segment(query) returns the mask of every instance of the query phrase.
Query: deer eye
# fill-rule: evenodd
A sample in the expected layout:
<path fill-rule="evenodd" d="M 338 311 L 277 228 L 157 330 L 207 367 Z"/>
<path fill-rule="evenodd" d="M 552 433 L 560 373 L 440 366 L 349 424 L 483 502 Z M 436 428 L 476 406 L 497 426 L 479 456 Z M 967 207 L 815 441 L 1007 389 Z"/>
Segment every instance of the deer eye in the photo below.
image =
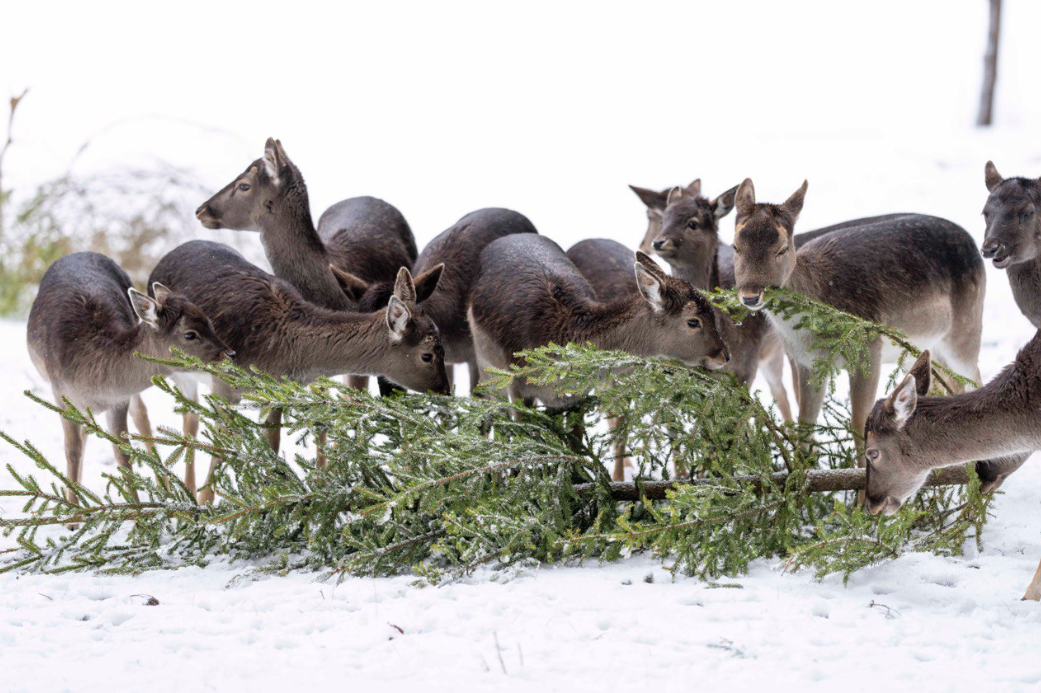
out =
<path fill-rule="evenodd" d="M 428 363 L 433 361 L 434 356 L 433 354 L 428 352 L 429 353 L 423 353 L 421 357 L 423 361 Z"/>
<path fill-rule="evenodd" d="M 866 451 L 866 455 L 868 459 L 873 460 L 877 460 L 879 456 L 879 450 L 871 448 Z"/>
<path fill-rule="evenodd" d="M 251 185 L 247 183 L 240 183 L 238 186 L 238 190 L 245 192 L 251 189 Z"/>
<path fill-rule="evenodd" d="M 198 334 L 193 331 L 189 331 L 184 334 L 184 339 L 190 341 L 194 340 L 198 338 Z"/>
<path fill-rule="evenodd" d="M 686 322 L 690 328 L 696 329 L 700 329 L 702 325 L 701 320 L 696 318 L 691 319 Z"/>
<path fill-rule="evenodd" d="M 697 219 L 692 219 L 687 222 L 687 228 L 693 230 L 697 230 L 699 227 L 699 223 Z"/>
<path fill-rule="evenodd" d="M 788 246 L 786 246 L 778 252 L 777 253 L 777 257 L 780 257 L 786 254 L 789 250 Z"/>

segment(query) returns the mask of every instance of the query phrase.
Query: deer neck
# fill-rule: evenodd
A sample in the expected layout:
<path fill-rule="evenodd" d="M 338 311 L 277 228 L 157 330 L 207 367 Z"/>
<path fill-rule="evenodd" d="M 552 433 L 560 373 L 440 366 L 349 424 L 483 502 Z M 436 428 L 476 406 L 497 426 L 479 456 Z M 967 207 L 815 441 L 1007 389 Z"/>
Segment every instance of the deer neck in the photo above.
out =
<path fill-rule="evenodd" d="M 261 230 L 261 238 L 266 255 L 275 275 L 289 282 L 311 303 L 334 310 L 350 310 L 352 306 L 330 269 L 331 258 L 314 225 L 305 195 L 303 200 L 295 200 L 276 206 L 274 213 L 265 217 Z"/>
<path fill-rule="evenodd" d="M 386 321 L 386 309 L 367 314 L 310 307 L 285 326 L 283 344 L 287 347 L 285 355 L 287 360 L 301 359 L 287 370 L 310 378 L 348 373 L 362 375 L 377 375 L 383 372 L 382 367 L 391 348 Z"/>
<path fill-rule="evenodd" d="M 611 303 L 591 303 L 572 313 L 571 320 L 572 333 L 569 340 L 578 343 L 589 342 L 602 349 L 623 351 L 644 356 L 655 356 L 653 348 L 655 341 L 653 319 L 650 307 L 642 297 L 622 299 Z"/>
<path fill-rule="evenodd" d="M 1010 266 L 1007 270 L 1009 280 L 1015 302 L 1021 311 L 1035 327 L 1041 327 L 1041 256 L 1031 260 Z"/>
<path fill-rule="evenodd" d="M 696 258 L 692 261 L 675 264 L 669 263 L 673 271 L 673 275 L 690 283 L 694 288 L 711 292 L 720 286 L 720 277 L 718 263 L 718 247 L 711 253 L 706 253 L 704 257 Z"/>

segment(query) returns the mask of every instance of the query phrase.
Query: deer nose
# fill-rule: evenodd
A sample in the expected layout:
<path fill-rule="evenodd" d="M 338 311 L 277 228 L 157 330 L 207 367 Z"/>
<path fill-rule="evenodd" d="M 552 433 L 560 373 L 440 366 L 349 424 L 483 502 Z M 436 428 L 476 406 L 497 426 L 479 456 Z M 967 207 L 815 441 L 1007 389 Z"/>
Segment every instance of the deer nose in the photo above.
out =
<path fill-rule="evenodd" d="M 203 204 L 195 210 L 195 215 L 197 219 L 202 217 L 203 215 L 207 213 L 207 205 Z"/>
<path fill-rule="evenodd" d="M 223 354 L 226 358 L 230 360 L 234 360 L 236 353 L 235 351 L 230 349 L 225 349 L 227 350 L 224 350 Z"/>
<path fill-rule="evenodd" d="M 981 251 L 982 256 L 986 259 L 991 259 L 997 255 L 1003 244 L 996 240 L 992 239 L 983 244 Z"/>
<path fill-rule="evenodd" d="M 728 348 L 724 347 L 721 352 L 721 356 L 725 364 L 731 362 L 731 356 L 730 352 Z"/>
<path fill-rule="evenodd" d="M 742 296 L 742 303 L 746 306 L 750 307 L 754 307 L 758 306 L 761 302 L 762 298 L 762 292 L 752 295 L 746 295 Z"/>

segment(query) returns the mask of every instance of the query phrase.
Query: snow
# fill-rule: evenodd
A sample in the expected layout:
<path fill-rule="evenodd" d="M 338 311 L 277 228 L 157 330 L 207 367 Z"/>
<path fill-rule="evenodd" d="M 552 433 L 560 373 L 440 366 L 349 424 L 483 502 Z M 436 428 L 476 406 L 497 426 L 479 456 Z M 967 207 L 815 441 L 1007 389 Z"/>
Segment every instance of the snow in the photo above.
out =
<path fill-rule="evenodd" d="M 421 245 L 471 209 L 499 204 L 520 210 L 565 247 L 584 237 L 605 236 L 635 245 L 645 229 L 644 209 L 625 184 L 658 188 L 702 177 L 706 194 L 716 194 L 751 175 L 761 200 L 783 201 L 806 177 L 811 181 L 799 230 L 875 213 L 917 211 L 951 218 L 982 240 L 983 162 L 992 157 L 1003 175 L 1041 175 L 1036 85 L 1038 4 L 1007 0 L 997 130 L 970 130 L 982 53 L 984 4 L 881 0 L 858 8 L 836 3 L 659 3 L 630 13 L 582 6 L 529 3 L 523 13 L 497 14 L 488 6 L 346 7 L 320 22 L 281 3 L 240 8 L 199 4 L 164 16 L 161 31 L 83 29 L 100 21 L 92 7 L 69 6 L 56 24 L 48 6 L 24 2 L 7 9 L 0 51 L 0 90 L 31 85 L 5 172 L 14 186 L 26 186 L 61 173 L 81 142 L 101 132 L 77 168 L 154 156 L 196 169 L 215 190 L 260 153 L 265 136 L 279 136 L 308 179 L 315 214 L 344 196 L 375 193 L 402 207 Z M 908 556 L 842 580 L 782 573 L 775 561 L 759 560 L 748 574 L 712 585 L 673 576 L 641 555 L 610 565 L 547 566 L 507 576 L 487 569 L 460 583 L 421 588 L 409 577 L 321 582 L 312 574 L 237 580 L 249 566 L 223 564 L 129 577 L 0 575 L 0 691 L 271 691 L 332 684 L 382 690 L 847 690 L 1041 690 L 1041 605 L 1018 601 L 1041 556 L 1041 466 L 1035 458 L 1007 482 L 983 535 L 983 550 L 960 557 Z M 34 442 L 57 464 L 64 460 L 58 417 L 21 399 L 22 390 L 49 393 L 25 354 L 23 322 L 0 322 L 1 429 Z M 981 372 L 988 380 L 1035 332 L 1014 306 L 1005 275 L 989 267 Z M 114 466 L 110 450 L 94 441 L 87 446 L 83 477 L 93 489 Z M 154 423 L 178 424 L 160 392 L 145 394 Z M 308 60 L 258 60 L 261 52 L 291 53 L 283 44 L 305 49 Z M 31 463 L 4 445 L 0 463 L 29 472 Z M 49 38 L 11 28 L 44 25 Z M 2 500 L 0 514 L 18 513 L 19 503 Z M 221 27 L 235 27 L 243 42 L 232 40 Z M 2 468 L 0 489 L 14 486 Z"/>

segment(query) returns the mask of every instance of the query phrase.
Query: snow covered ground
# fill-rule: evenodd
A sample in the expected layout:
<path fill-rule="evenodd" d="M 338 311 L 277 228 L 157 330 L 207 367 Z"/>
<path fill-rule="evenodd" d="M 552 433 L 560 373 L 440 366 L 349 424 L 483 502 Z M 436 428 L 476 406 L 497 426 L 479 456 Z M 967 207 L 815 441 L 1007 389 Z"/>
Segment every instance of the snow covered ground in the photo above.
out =
<path fill-rule="evenodd" d="M 52 4 L 18 3 L 4 9 L 0 45 L 0 91 L 32 86 L 4 172 L 17 193 L 63 172 L 84 139 L 95 138 L 76 171 L 156 157 L 193 168 L 216 190 L 260 153 L 265 136 L 279 136 L 308 179 L 315 214 L 342 197 L 374 193 L 400 206 L 422 245 L 473 208 L 497 205 L 517 208 L 565 247 L 585 237 L 606 236 L 635 245 L 645 229 L 644 210 L 625 184 L 660 188 L 702 177 L 706 194 L 716 194 L 751 175 L 761 200 L 783 201 L 807 177 L 810 183 L 799 231 L 879 212 L 916 211 L 952 218 L 982 240 L 983 163 L 992 157 L 1003 175 L 1041 175 L 1041 107 L 1033 74 L 1041 48 L 1035 37 L 1041 3 L 1007 0 L 997 130 L 970 130 L 984 36 L 984 3 L 884 0 L 868 3 L 651 3 L 641 9 L 537 2 L 498 15 L 487 3 L 453 5 L 344 4 L 323 17 L 258 0 L 247 8 L 187 2 L 164 16 L 157 30 L 139 31 L 137 16 L 101 17 L 93 4 L 68 5 L 55 23 Z M 0 575 L 0 692 L 272 691 L 334 685 L 363 690 L 650 690 L 1041 691 L 1041 605 L 1018 601 L 1041 556 L 1041 465 L 1034 459 L 1007 482 L 985 532 L 983 551 L 956 558 L 909 556 L 842 580 L 780 574 L 774 562 L 758 561 L 750 573 L 714 586 L 672 577 L 653 561 L 640 557 L 606 566 L 546 567 L 509 577 L 486 570 L 461 583 L 421 588 L 408 579 L 349 579 L 338 587 L 307 575 L 234 581 L 245 566 L 222 565 L 129 577 Z M 24 322 L 0 322 L 0 428 L 33 442 L 56 462 L 63 460 L 58 418 L 21 398 L 24 389 L 48 393 L 24 351 Z M 990 268 L 981 370 L 990 379 L 1035 332 L 1014 306 L 1005 275 Z M 114 470 L 110 450 L 94 441 L 87 446 L 84 483 L 100 489 L 101 472 Z M 145 395 L 154 421 L 175 425 L 159 392 Z M 0 463 L 28 472 L 29 462 L 0 446 Z M 17 513 L 19 504 L 3 500 L 0 514 Z M 0 489 L 14 484 L 0 468 Z"/>

